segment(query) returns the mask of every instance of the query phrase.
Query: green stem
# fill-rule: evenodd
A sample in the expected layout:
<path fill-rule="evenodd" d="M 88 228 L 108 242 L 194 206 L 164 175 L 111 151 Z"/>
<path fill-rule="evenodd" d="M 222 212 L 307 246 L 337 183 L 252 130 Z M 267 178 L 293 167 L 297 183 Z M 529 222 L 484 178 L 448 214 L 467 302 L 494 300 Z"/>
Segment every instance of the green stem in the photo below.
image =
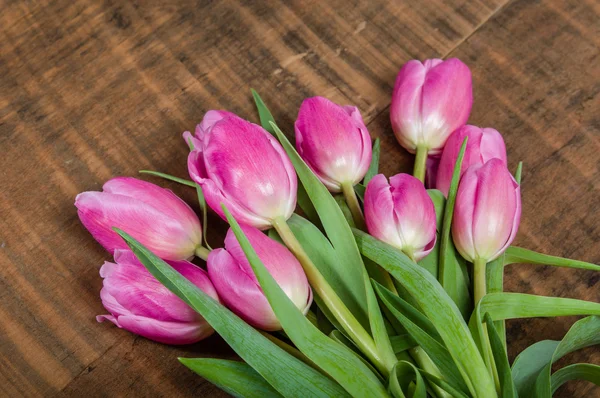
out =
<path fill-rule="evenodd" d="M 476 309 L 480 300 L 485 296 L 487 291 L 486 284 L 486 269 L 487 261 L 480 258 L 476 258 L 473 263 L 474 271 L 473 269 L 474 279 L 474 304 Z M 488 332 L 484 322 L 483 329 L 482 343 L 483 356 L 489 371 L 493 378 L 495 383 L 496 390 L 500 392 L 500 384 L 499 377 L 492 351 Z"/>
<path fill-rule="evenodd" d="M 200 258 L 206 261 L 211 250 L 208 249 L 202 246 L 198 246 L 195 250 L 195 255 Z"/>
<path fill-rule="evenodd" d="M 408 350 L 410 355 L 421 369 L 443 380 L 443 376 L 436 365 L 435 365 L 431 359 L 421 347 L 415 347 Z M 433 383 L 429 383 L 429 385 L 435 394 L 439 398 L 451 398 L 452 396 L 442 389 Z"/>
<path fill-rule="evenodd" d="M 415 159 L 413 175 L 417 178 L 423 183 L 425 179 L 426 169 L 426 165 L 428 150 L 428 148 L 423 146 L 417 146 L 416 151 L 416 155 Z"/>
<path fill-rule="evenodd" d="M 351 339 L 385 377 L 388 377 L 394 363 L 385 363 L 378 351 L 373 339 L 356 319 L 324 278 L 302 247 L 287 224 L 286 220 L 282 218 L 278 218 L 273 221 L 273 226 L 286 245 L 294 254 L 301 264 L 306 274 L 308 280 L 316 295 L 318 295 Z"/>
<path fill-rule="evenodd" d="M 366 226 L 364 216 L 357 197 L 353 186 L 351 182 L 341 184 L 343 194 L 347 204 L 350 210 L 355 224 L 357 228 L 363 231 L 366 231 Z"/>
<path fill-rule="evenodd" d="M 473 263 L 474 269 L 474 305 L 476 306 L 481 299 L 486 293 L 486 261 L 478 258 L 476 258 Z"/>

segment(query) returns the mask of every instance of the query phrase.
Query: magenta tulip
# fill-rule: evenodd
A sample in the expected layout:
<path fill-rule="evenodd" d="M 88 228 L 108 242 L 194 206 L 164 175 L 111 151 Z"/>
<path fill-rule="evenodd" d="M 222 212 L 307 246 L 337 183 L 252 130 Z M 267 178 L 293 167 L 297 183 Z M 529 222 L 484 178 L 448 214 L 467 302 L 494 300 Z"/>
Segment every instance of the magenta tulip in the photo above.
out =
<path fill-rule="evenodd" d="M 246 121 L 230 113 L 222 111 L 208 111 L 202 122 L 196 129 L 196 136 L 192 137 L 188 131 L 183 134 L 186 141 L 192 140 L 194 147 L 188 158 L 188 168 L 191 178 L 202 187 L 207 203 L 215 212 L 225 219 L 220 203 L 224 203 L 235 218 L 241 223 L 263 229 L 269 228 L 273 220 L 279 218 L 288 219 L 296 207 L 297 179 L 294 168 L 279 142 L 261 127 Z"/>
<path fill-rule="evenodd" d="M 194 255 L 195 249 L 201 245 L 202 231 L 199 219 L 190 207 L 171 191 L 141 180 L 125 177 L 118 177 L 110 180 L 104 184 L 102 192 L 84 192 L 78 195 L 75 202 L 80 220 L 99 243 L 112 253 L 117 249 L 128 249 L 127 243 L 111 228 L 118 227 L 131 235 L 158 256 L 164 259 L 175 260 L 187 259 Z"/>
<path fill-rule="evenodd" d="M 436 189 L 436 182 L 438 170 L 440 162 L 440 156 L 428 156 L 426 162 L 426 171 L 425 186 L 430 189 Z"/>
<path fill-rule="evenodd" d="M 520 187 L 508 170 L 503 160 L 494 158 L 482 165 L 476 164 L 467 169 L 461 179 L 457 194 L 452 227 L 452 232 L 455 245 L 462 256 L 469 261 L 489 262 L 497 258 L 513 241 L 519 225 L 521 213 Z"/>
<path fill-rule="evenodd" d="M 235 313 L 250 324 L 258 328 L 269 331 L 280 330 L 281 326 L 261 288 L 249 263 L 231 228 L 227 234 L 225 241 L 225 248 L 213 250 L 208 257 L 207 264 L 208 273 L 222 301 Z M 258 256 L 278 284 L 300 311 L 306 314 L 312 302 L 312 292 L 304 272 L 300 264 L 293 254 L 283 245 L 271 239 L 259 230 L 248 226 L 241 226 L 244 232 Z"/>
<path fill-rule="evenodd" d="M 461 175 L 472 165 L 482 165 L 492 158 L 499 158 L 505 166 L 507 163 L 506 146 L 501 135 L 497 130 L 490 128 L 481 128 L 469 125 L 465 125 L 452 133 L 445 145 L 437 172 L 436 187 L 447 196 L 451 181 L 454 168 L 464 139 L 468 137 L 467 144 L 461 168 Z"/>
<path fill-rule="evenodd" d="M 100 293 L 103 305 L 110 314 L 97 316 L 97 322 L 109 321 L 121 328 L 158 342 L 175 345 L 195 343 L 211 335 L 214 329 L 196 312 L 159 282 L 137 259 L 131 251 L 116 250 L 114 257 L 115 263 L 105 262 L 99 271 L 103 279 L 103 287 Z M 201 290 L 217 301 L 217 294 L 205 271 L 186 261 L 169 261 L 170 265 Z"/>
<path fill-rule="evenodd" d="M 322 97 L 313 97 L 304 100 L 300 108 L 298 117 L 295 123 L 296 145 L 298 152 L 307 164 L 329 190 L 333 192 L 341 192 L 343 183 L 354 185 L 363 179 L 371 161 L 372 152 L 370 135 L 357 108 L 353 106 L 340 106 Z"/>
<path fill-rule="evenodd" d="M 396 80 L 393 93 L 390 112 L 392 127 L 399 143 L 406 149 L 412 153 L 416 152 L 417 147 L 423 148 L 430 154 L 439 154 L 450 134 L 459 127 L 465 124 L 471 111 L 472 101 L 472 87 L 471 74 L 469 68 L 459 60 L 454 58 L 445 61 L 438 59 L 427 60 L 423 63 L 416 60 L 409 61 L 401 69 Z"/>
<path fill-rule="evenodd" d="M 407 174 L 398 174 L 390 178 L 389 185 L 384 174 L 378 174 L 370 181 L 366 189 L 364 201 L 365 217 L 369 233 L 375 237 L 403 251 L 408 255 L 418 261 L 430 253 L 436 243 L 436 218 L 434 205 L 423 185 L 418 179 Z"/>

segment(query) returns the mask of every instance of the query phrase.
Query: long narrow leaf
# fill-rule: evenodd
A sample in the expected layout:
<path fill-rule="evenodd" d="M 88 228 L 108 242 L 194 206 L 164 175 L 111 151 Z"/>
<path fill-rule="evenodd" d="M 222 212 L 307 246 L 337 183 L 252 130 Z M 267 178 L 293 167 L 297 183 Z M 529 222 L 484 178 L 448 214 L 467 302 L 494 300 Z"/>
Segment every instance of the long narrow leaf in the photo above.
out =
<path fill-rule="evenodd" d="M 195 187 L 196 183 L 190 180 L 185 179 L 173 176 L 168 174 L 150 170 L 140 170 L 139 173 L 144 174 L 152 175 L 155 176 L 172 181 L 179 183 L 186 186 Z"/>
<path fill-rule="evenodd" d="M 456 162 L 452 178 L 444 211 L 443 225 L 440 237 L 439 272 L 438 278 L 440 283 L 459 308 L 464 318 L 468 317 L 470 313 L 470 298 L 468 281 L 465 280 L 465 265 L 453 245 L 450 236 L 451 226 L 460 176 L 460 172 L 467 143 L 468 137 L 466 137 L 463 143 Z"/>
<path fill-rule="evenodd" d="M 486 368 L 478 349 L 460 312 L 456 305 L 433 276 L 427 271 L 413 262 L 407 257 L 392 247 L 358 230 L 353 230 L 358 245 L 363 254 L 380 265 L 402 284 L 418 303 L 423 312 L 435 326 L 472 394 L 483 397 L 492 397 L 496 396 L 494 384 Z"/>
<path fill-rule="evenodd" d="M 179 358 L 179 361 L 191 370 L 206 379 L 234 397 L 247 398 L 276 398 L 283 397 L 268 382 L 250 366 L 243 362 L 209 358 Z"/>
<path fill-rule="evenodd" d="M 340 261 L 335 250 L 328 239 L 317 227 L 307 220 L 295 214 L 288 221 L 288 225 L 312 261 L 329 284 L 356 318 L 363 326 L 368 327 L 369 325 L 366 304 L 363 308 L 360 301 L 364 299 L 358 294 L 365 289 L 362 280 L 355 280 L 348 274 L 346 264 Z"/>
<path fill-rule="evenodd" d="M 486 281 L 487 293 L 501 293 L 503 290 L 504 262 L 504 254 L 493 261 L 488 263 L 486 267 Z M 506 335 L 505 320 L 494 321 L 493 323 L 506 351 Z"/>
<path fill-rule="evenodd" d="M 600 317 L 594 316 L 585 318 L 577 322 L 572 326 L 556 348 L 549 363 L 542 370 L 538 376 L 536 382 L 536 394 L 538 398 L 551 398 L 552 393 L 551 378 L 551 368 L 553 363 L 567 354 L 574 351 L 588 346 L 595 345 L 600 343 Z"/>
<path fill-rule="evenodd" d="M 581 261 L 558 257 L 539 253 L 526 249 L 513 246 L 510 246 L 505 253 L 504 265 L 507 265 L 516 263 L 531 264 L 548 265 L 552 266 L 573 268 L 600 271 L 600 265 L 598 265 Z"/>
<path fill-rule="evenodd" d="M 353 396 L 358 397 L 370 396 L 377 397 L 387 397 L 387 392 L 374 373 L 357 358 L 345 348 L 334 342 L 322 333 L 311 323 L 304 316 L 280 287 L 264 266 L 236 221 L 224 206 L 225 214 L 232 230 L 241 246 L 270 305 L 285 331 L 297 348 L 341 385 Z"/>
<path fill-rule="evenodd" d="M 371 179 L 378 174 L 380 155 L 380 139 L 376 138 L 373 144 L 372 149 L 372 155 L 371 162 L 363 180 L 363 185 L 366 187 Z"/>
<path fill-rule="evenodd" d="M 600 366 L 591 364 L 579 363 L 567 366 L 559 370 L 552 375 L 551 384 L 551 395 L 566 382 L 572 380 L 586 380 L 600 386 Z"/>
<path fill-rule="evenodd" d="M 446 376 L 448 382 L 455 388 L 464 391 L 468 390 L 459 370 L 456 366 L 450 354 L 440 341 L 436 340 L 437 332 L 431 330 L 432 325 L 422 321 L 407 309 L 408 304 L 404 303 L 401 299 L 382 286 L 374 282 L 375 289 L 382 302 L 404 327 L 417 344 L 422 348 L 438 367 L 442 373 Z"/>
<path fill-rule="evenodd" d="M 516 389 L 513 382 L 509 362 L 503 341 L 501 339 L 488 313 L 486 313 L 484 317 L 488 333 L 493 356 L 498 372 L 501 390 L 501 398 L 516 398 Z"/>
<path fill-rule="evenodd" d="M 390 377 L 389 386 L 390 391 L 395 398 L 426 398 L 427 394 L 426 387 L 420 372 L 419 369 L 409 362 L 404 361 L 400 361 L 395 365 Z"/>
<path fill-rule="evenodd" d="M 365 286 L 363 282 L 363 273 L 364 265 L 351 230 L 338 205 L 327 189 L 304 162 L 279 128 L 273 124 L 274 130 L 288 155 L 318 214 L 327 236 L 335 250 L 339 262 L 345 266 L 346 280 L 352 282 L 347 286 L 353 286 L 354 293 L 358 299 L 358 303 L 363 311 L 367 314 L 367 304 Z"/>
<path fill-rule="evenodd" d="M 126 242 L 139 260 L 161 283 L 199 313 L 234 350 L 244 360 L 281 394 L 288 397 L 303 396 L 310 394 L 323 397 L 344 396 L 345 392 L 339 385 L 316 370 L 290 355 L 267 339 L 229 310 L 206 294 L 179 273 L 168 264 L 151 252 L 135 239 L 122 230 L 114 229 Z"/>

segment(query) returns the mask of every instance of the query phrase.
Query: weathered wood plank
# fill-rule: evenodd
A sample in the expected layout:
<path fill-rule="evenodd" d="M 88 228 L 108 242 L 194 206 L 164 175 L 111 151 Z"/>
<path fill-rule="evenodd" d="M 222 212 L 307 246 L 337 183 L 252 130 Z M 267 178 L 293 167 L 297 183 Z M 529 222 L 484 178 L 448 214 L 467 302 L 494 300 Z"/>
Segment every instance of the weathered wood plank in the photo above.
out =
<path fill-rule="evenodd" d="M 281 125 L 289 132 L 302 98 L 321 94 L 339 102 L 357 104 L 371 123 L 372 134 L 384 136 L 383 168 L 387 173 L 410 169 L 410 159 L 391 138 L 385 110 L 396 72 L 407 59 L 457 55 L 472 65 L 477 84 L 473 123 L 493 124 L 507 136 L 512 165 L 519 159 L 526 160 L 524 198 L 526 216 L 519 240 L 530 247 L 598 262 L 597 200 L 598 188 L 598 123 L 590 107 L 597 99 L 598 62 L 593 63 L 597 50 L 597 5 L 575 1 L 515 2 L 485 23 L 506 2 L 502 0 L 405 2 L 231 1 L 190 3 L 63 1 L 46 2 L 4 1 L 0 18 L 0 172 L 0 293 L 1 297 L 0 356 L 10 359 L 0 364 L 0 393 L 9 396 L 39 396 L 63 391 L 63 395 L 205 395 L 221 393 L 176 363 L 176 356 L 232 356 L 218 337 L 180 350 L 136 338 L 119 329 L 95 322 L 94 315 L 104 312 L 97 296 L 101 286 L 97 268 L 109 257 L 80 226 L 72 202 L 78 191 L 100 189 L 102 182 L 115 175 L 134 175 L 140 168 L 153 168 L 184 177 L 186 150 L 179 133 L 194 126 L 208 108 L 226 108 L 255 119 L 249 88 L 256 88 L 272 108 Z M 544 292 L 540 276 L 564 281 L 555 293 L 597 299 L 594 274 L 513 267 L 507 277 L 508 288 Z M 529 342 L 545 333 L 560 337 L 568 325 L 561 322 L 555 331 L 530 329 L 521 322 L 511 324 L 511 338 Z M 165 184 L 193 203 L 195 193 L 173 184 Z M 552 189 L 541 181 L 551 180 L 558 186 L 551 200 L 540 199 Z M 220 227 L 210 235 L 215 244 L 222 240 L 224 229 Z M 598 359 L 596 350 L 579 359 Z M 535 221 L 533 211 L 547 217 Z M 536 138 L 524 143 L 525 134 Z M 522 279 L 530 285 L 516 286 Z"/>

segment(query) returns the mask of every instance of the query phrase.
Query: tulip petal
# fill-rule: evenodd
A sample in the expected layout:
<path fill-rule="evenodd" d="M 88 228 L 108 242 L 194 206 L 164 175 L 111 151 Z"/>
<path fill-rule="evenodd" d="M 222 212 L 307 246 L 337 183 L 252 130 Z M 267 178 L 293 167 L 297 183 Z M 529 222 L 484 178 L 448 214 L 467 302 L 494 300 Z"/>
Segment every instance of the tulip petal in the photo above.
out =
<path fill-rule="evenodd" d="M 446 141 L 450 134 L 459 127 L 465 124 L 471 111 L 472 101 L 472 89 L 471 74 L 469 68 L 458 59 L 454 58 L 436 64 L 426 73 L 421 102 L 422 124 L 422 132 L 428 136 L 421 139 L 426 142 L 432 154 L 441 152 Z"/>
<path fill-rule="evenodd" d="M 421 109 L 422 87 L 424 83 L 426 75 L 426 69 L 422 63 L 416 60 L 411 60 L 404 65 L 398 74 L 394 87 L 390 109 L 390 114 L 392 126 L 397 139 L 404 148 L 413 153 L 422 136 L 421 131 Z"/>
<path fill-rule="evenodd" d="M 99 323 L 107 320 L 113 323 L 117 326 L 133 333 L 161 343 L 172 345 L 182 345 L 195 343 L 213 334 L 214 330 L 207 324 L 195 324 L 174 322 L 160 321 L 154 319 L 133 315 L 127 315 L 115 317 L 106 315 L 96 317 Z"/>
<path fill-rule="evenodd" d="M 251 269 L 249 270 L 244 265 L 239 263 L 224 249 L 216 249 L 210 253 L 208 263 L 208 273 L 223 302 L 235 313 L 253 326 L 266 330 L 272 331 L 281 329 L 279 322 L 275 316 Z"/>
<path fill-rule="evenodd" d="M 371 158 L 370 136 L 357 108 L 350 106 L 342 107 L 322 97 L 313 97 L 303 101 L 295 124 L 296 138 L 296 145 L 298 152 L 319 178 L 327 185 L 330 190 L 340 191 L 342 183 L 349 182 L 355 184 L 362 180 L 368 168 Z"/>
<path fill-rule="evenodd" d="M 395 217 L 391 188 L 383 174 L 378 174 L 372 178 L 367 187 L 365 192 L 364 203 L 365 219 L 369 233 L 375 237 L 395 247 L 399 248 L 403 248 L 403 242 L 396 225 L 393 221 Z"/>
<path fill-rule="evenodd" d="M 515 200 L 515 188 L 512 177 L 500 159 L 493 159 L 477 170 L 479 183 L 475 195 L 475 209 L 473 215 L 473 235 L 476 254 L 481 258 L 489 261 L 505 244 L 511 236 L 514 218 L 517 208 L 517 204 Z"/>
<path fill-rule="evenodd" d="M 159 256 L 166 259 L 181 259 L 190 257 L 201 238 L 201 231 L 188 231 L 189 223 L 184 224 L 149 205 L 137 199 L 121 195 L 102 192 L 85 192 L 77 195 L 75 204 L 81 221 L 99 243 L 112 253 L 116 249 L 128 249 L 127 244 L 111 229 L 115 227 L 125 230 L 146 246 L 151 248 Z"/>

